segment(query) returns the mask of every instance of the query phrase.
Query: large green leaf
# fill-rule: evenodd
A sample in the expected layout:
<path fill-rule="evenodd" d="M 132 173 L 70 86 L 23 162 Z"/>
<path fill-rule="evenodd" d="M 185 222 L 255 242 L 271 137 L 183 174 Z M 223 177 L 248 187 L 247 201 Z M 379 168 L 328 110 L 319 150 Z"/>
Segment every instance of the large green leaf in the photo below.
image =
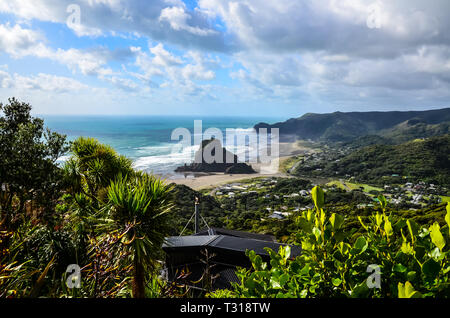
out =
<path fill-rule="evenodd" d="M 386 216 L 384 216 L 384 230 L 387 236 L 390 237 L 392 234 L 393 236 L 393 230 L 392 225 L 388 217 Z"/>
<path fill-rule="evenodd" d="M 365 252 L 368 247 L 368 243 L 366 239 L 364 237 L 360 236 L 356 241 L 351 252 L 353 254 L 359 254 Z"/>
<path fill-rule="evenodd" d="M 441 232 L 440 231 L 440 227 L 438 223 L 436 221 L 430 228 L 430 235 L 433 243 L 442 251 L 446 243 L 445 244 L 445 240 Z"/>
<path fill-rule="evenodd" d="M 401 247 L 401 251 L 405 254 L 410 254 L 410 255 L 414 254 L 414 249 L 409 242 L 403 242 Z"/>
<path fill-rule="evenodd" d="M 438 276 L 439 273 L 441 268 L 440 264 L 435 261 L 435 260 L 431 258 L 423 264 L 422 268 L 422 272 L 429 278 L 433 279 Z"/>
<path fill-rule="evenodd" d="M 415 241 L 415 237 L 418 235 L 420 227 L 419 226 L 415 221 L 411 220 L 407 220 L 406 222 L 413 242 Z"/>
<path fill-rule="evenodd" d="M 403 266 L 405 265 L 399 264 L 395 264 L 393 268 L 393 270 L 394 272 L 403 273 L 407 271 L 407 267 Z"/>
<path fill-rule="evenodd" d="M 298 225 L 300 228 L 302 230 L 307 233 L 312 233 L 313 226 L 312 222 L 307 221 L 305 218 L 301 217 L 298 220 Z"/>
<path fill-rule="evenodd" d="M 340 228 L 344 222 L 344 217 L 338 214 L 334 213 L 333 213 L 330 218 L 330 222 L 334 230 L 336 230 L 340 229 Z"/>
<path fill-rule="evenodd" d="M 377 212 L 375 216 L 376 223 L 378 227 L 380 227 L 383 221 L 383 215 Z"/>
<path fill-rule="evenodd" d="M 341 285 L 342 281 L 341 279 L 337 278 L 333 278 L 332 281 L 333 285 L 337 287 L 340 285 Z"/>
<path fill-rule="evenodd" d="M 324 207 L 324 191 L 318 186 L 317 186 L 313 188 L 311 192 L 312 198 L 314 202 L 316 209 L 319 210 Z"/>
<path fill-rule="evenodd" d="M 412 284 L 408 281 L 404 284 L 400 283 L 398 283 L 398 297 L 401 298 L 421 298 L 423 297 L 421 293 L 415 290 Z"/>
<path fill-rule="evenodd" d="M 312 231 L 312 232 L 315 236 L 316 237 L 316 241 L 320 241 L 319 240 L 321 236 L 321 232 L 322 233 L 320 229 L 316 227 L 314 227 Z"/>
<path fill-rule="evenodd" d="M 365 281 L 355 287 L 352 291 L 351 294 L 351 298 L 367 298 L 370 294 L 370 290 L 367 285 L 367 282 Z"/>
<path fill-rule="evenodd" d="M 449 230 L 449 236 L 450 234 L 450 202 L 448 202 L 446 208 L 447 213 L 445 217 L 445 219 L 447 223 Z"/>
<path fill-rule="evenodd" d="M 381 194 L 378 196 L 378 200 L 383 210 L 384 209 L 385 209 L 387 205 L 387 201 L 385 197 Z"/>

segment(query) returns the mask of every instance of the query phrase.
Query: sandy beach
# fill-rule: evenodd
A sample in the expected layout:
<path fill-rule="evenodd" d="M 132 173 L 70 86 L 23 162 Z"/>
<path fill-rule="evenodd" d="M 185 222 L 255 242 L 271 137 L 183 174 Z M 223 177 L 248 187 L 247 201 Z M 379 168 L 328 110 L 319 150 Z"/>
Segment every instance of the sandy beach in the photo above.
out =
<path fill-rule="evenodd" d="M 239 181 L 247 179 L 262 177 L 289 177 L 289 175 L 280 171 L 276 173 L 262 173 L 258 172 L 253 174 L 234 174 L 234 175 L 219 173 L 199 175 L 193 176 L 191 175 L 184 178 L 168 179 L 167 182 L 186 185 L 195 190 L 208 189 L 220 185 Z M 279 152 L 280 150 L 280 161 L 295 155 L 301 154 L 312 149 L 301 146 L 298 142 L 286 143 L 280 143 Z M 256 171 L 260 171 L 262 165 L 258 164 L 251 164 Z"/>

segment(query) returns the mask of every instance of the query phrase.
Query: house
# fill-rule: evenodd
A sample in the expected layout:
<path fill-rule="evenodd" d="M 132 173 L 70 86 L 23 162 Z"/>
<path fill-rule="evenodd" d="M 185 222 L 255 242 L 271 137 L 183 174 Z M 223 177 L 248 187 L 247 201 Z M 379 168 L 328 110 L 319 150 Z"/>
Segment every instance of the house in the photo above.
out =
<path fill-rule="evenodd" d="M 279 220 L 283 220 L 286 218 L 281 214 L 283 213 L 275 211 L 273 214 L 269 215 L 269 218 Z"/>
<path fill-rule="evenodd" d="M 184 270 L 190 272 L 188 280 L 192 282 L 192 287 L 201 288 L 201 282 L 198 282 L 207 269 L 205 263 L 206 251 L 211 258 L 208 260 L 210 267 L 209 269 L 212 277 L 217 277 L 213 281 L 212 289 L 222 289 L 231 288 L 231 282 L 240 283 L 235 273 L 236 267 L 251 268 L 251 263 L 249 259 L 244 253 L 248 250 L 252 250 L 266 262 L 270 262 L 270 255 L 264 248 L 269 248 L 277 252 L 281 246 L 287 245 L 275 242 L 272 236 L 229 230 L 218 228 L 209 228 L 194 235 L 188 236 L 171 237 L 167 238 L 163 246 L 163 250 L 166 254 L 166 267 L 167 277 L 169 281 L 175 281 L 177 276 Z M 300 246 L 291 246 L 291 257 L 294 258 L 302 253 Z"/>
<path fill-rule="evenodd" d="M 246 255 L 246 251 L 251 250 L 261 257 L 264 262 L 270 262 L 270 256 L 266 248 L 276 251 L 287 245 L 276 242 L 274 237 L 269 235 L 251 233 L 220 228 L 211 228 L 207 226 L 207 229 L 199 230 L 199 222 L 200 218 L 197 199 L 195 207 L 195 235 L 168 237 L 162 247 L 166 255 L 165 262 L 165 272 L 169 281 L 175 282 L 182 272 L 189 273 L 187 277 L 188 285 L 194 289 L 203 289 L 202 277 L 208 272 L 212 281 L 212 289 L 224 289 L 231 288 L 231 282 L 240 282 L 235 272 L 238 267 L 250 269 L 252 266 L 250 260 Z M 291 246 L 291 258 L 295 258 L 301 254 L 301 247 L 297 246 Z"/>

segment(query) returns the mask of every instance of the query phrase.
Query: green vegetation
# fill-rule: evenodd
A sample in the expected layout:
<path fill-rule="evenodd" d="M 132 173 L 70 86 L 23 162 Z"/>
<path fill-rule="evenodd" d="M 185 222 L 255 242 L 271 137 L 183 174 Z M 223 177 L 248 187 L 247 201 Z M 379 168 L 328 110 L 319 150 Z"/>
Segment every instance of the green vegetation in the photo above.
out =
<path fill-rule="evenodd" d="M 280 160 L 280 165 L 279 169 L 281 172 L 288 173 L 293 166 L 303 157 L 300 156 L 294 156 L 292 157 L 284 158 Z"/>
<path fill-rule="evenodd" d="M 174 211 L 178 217 L 173 221 L 175 230 L 172 234 L 179 235 L 193 213 L 193 202 L 197 196 L 200 202 L 200 211 L 210 227 L 220 227 L 257 233 L 272 235 L 282 242 L 293 242 L 292 233 L 296 231 L 295 218 L 301 212 L 308 209 L 312 203 L 309 190 L 312 186 L 310 181 L 297 178 L 255 178 L 241 181 L 237 184 L 232 184 L 221 186 L 214 190 L 210 189 L 199 192 L 193 190 L 185 186 L 175 185 L 176 200 Z M 347 231 L 359 226 L 358 217 L 369 217 L 378 203 L 374 201 L 381 191 L 372 192 L 381 189 L 361 184 L 344 183 L 349 187 L 344 187 L 342 182 L 336 181 L 324 185 L 325 193 L 325 207 L 331 213 L 339 213 L 346 216 L 347 221 L 344 226 Z M 445 216 L 445 204 L 437 202 L 418 208 L 414 205 L 405 204 L 397 205 L 390 203 L 386 209 L 390 213 L 405 218 L 409 218 L 421 224 L 431 224 L 435 221 Z M 282 219 L 278 219 L 269 217 L 276 211 L 283 213 Z M 191 234 L 193 229 L 192 225 L 182 234 Z M 307 194 L 299 195 L 302 190 Z M 228 188 L 227 192 L 221 188 Z M 230 196 L 231 191 L 234 195 Z"/>
<path fill-rule="evenodd" d="M 447 207 L 447 216 L 429 227 L 421 227 L 414 221 L 386 214 L 386 200 L 380 196 L 380 204 L 382 211 L 372 215 L 368 220 L 359 219 L 363 232 L 349 231 L 343 230 L 346 220 L 345 216 L 338 214 L 327 214 L 324 209 L 324 192 L 316 186 L 312 191 L 315 209 L 303 212 L 296 220 L 298 230 L 294 241 L 302 246 L 302 255 L 294 259 L 290 258 L 290 247 L 281 247 L 278 253 L 269 249 L 270 263 L 263 262 L 261 257 L 250 251 L 246 252 L 254 267 L 250 270 L 242 269 L 238 272 L 241 284 L 234 283 L 232 291 L 219 291 L 208 294 L 212 297 L 279 298 L 346 297 L 356 298 L 381 297 L 416 298 L 429 297 L 450 297 L 450 264 L 449 259 L 450 231 L 450 203 Z"/>
<path fill-rule="evenodd" d="M 310 165 L 301 164 L 297 168 L 295 175 L 304 175 L 338 177 L 352 176 L 360 182 L 383 186 L 392 183 L 409 182 L 420 181 L 437 184 L 448 187 L 450 183 L 450 134 L 445 136 L 429 138 L 422 141 L 413 141 L 398 145 L 375 145 L 359 149 L 342 157 L 338 161 L 327 158 L 317 161 Z M 407 181 L 400 180 L 403 176 L 407 177 Z"/>
<path fill-rule="evenodd" d="M 180 275 L 182 282 L 165 282 L 158 275 L 164 255 L 161 246 L 166 236 L 191 233 L 191 228 L 183 229 L 193 212 L 195 199 L 199 197 L 201 214 L 210 226 L 274 235 L 279 241 L 301 245 L 303 253 L 293 260 L 288 248 L 270 252 L 271 262 L 265 263 L 252 251 L 247 252 L 254 269 L 239 269 L 240 284 L 235 284 L 233 289 L 212 292 L 209 297 L 449 297 L 450 204 L 446 195 L 426 195 L 426 205 L 398 205 L 388 202 L 396 196 L 391 192 L 387 198 L 379 194 L 384 189 L 353 181 L 331 181 L 322 189 L 310 181 L 296 177 L 286 178 L 255 178 L 198 192 L 187 187 L 167 184 L 154 176 L 133 170 L 131 161 L 95 139 L 82 137 L 68 144 L 63 136 L 44 129 L 43 121 L 30 115 L 31 105 L 10 98 L 8 105 L 0 105 L 0 277 L 0 298 L 43 297 L 183 297 L 191 295 L 186 286 L 189 282 L 187 274 Z M 379 159 L 390 169 L 412 169 L 419 179 L 448 180 L 448 136 L 394 146 L 369 146 L 342 160 L 344 167 L 356 170 L 358 175 L 372 177 L 372 171 L 383 171 L 383 165 L 368 171 L 367 162 L 375 165 Z M 373 273 L 381 273 L 379 288 L 368 288 L 379 281 L 366 271 L 370 265 Z M 61 167 L 56 160 L 69 151 L 70 157 Z M 80 283 L 79 288 L 69 288 L 70 283 Z M 406 155 L 407 159 L 400 161 L 400 154 Z M 403 191 L 405 195 L 413 196 L 413 192 Z M 363 153 L 371 154 L 360 160 Z M 416 176 L 409 172 L 410 179 Z"/>
<path fill-rule="evenodd" d="M 324 114 L 316 114 L 308 113 L 299 118 L 293 118 L 281 123 L 277 123 L 273 125 L 262 123 L 255 125 L 255 129 L 266 128 L 279 128 L 281 138 L 291 140 L 312 140 L 326 142 L 351 142 L 360 137 L 371 135 L 376 135 L 380 137 L 388 139 L 390 142 L 397 143 L 405 142 L 414 139 L 438 136 L 450 133 L 450 108 L 427 111 L 397 112 L 357 112 L 345 113 L 339 112 Z M 373 137 L 368 139 L 359 141 L 364 145 L 377 144 L 381 142 Z"/>
<path fill-rule="evenodd" d="M 361 190 L 369 193 L 373 191 L 381 192 L 383 189 L 365 184 L 356 183 L 346 182 L 336 180 L 330 182 L 325 185 L 330 186 L 335 186 L 343 190 Z"/>
<path fill-rule="evenodd" d="M 169 213 L 172 209 L 172 188 L 153 176 L 133 171 L 130 160 L 117 154 L 112 148 L 90 138 L 79 138 L 70 145 L 71 157 L 61 169 L 55 161 L 70 148 L 63 136 L 48 131 L 43 134 L 43 121 L 30 116 L 31 106 L 11 99 L 9 105 L 1 106 L 4 116 L 0 118 L 1 171 L 0 242 L 0 297 L 145 297 L 147 293 L 147 282 L 154 281 L 162 254 L 161 245 L 170 231 Z M 68 289 L 66 282 L 77 282 L 67 269 L 69 264 L 78 264 L 82 280 L 79 288 Z"/>
<path fill-rule="evenodd" d="M 40 209 L 40 215 L 48 221 L 51 216 L 49 212 L 53 209 L 62 184 L 61 172 L 56 165 L 56 160 L 68 149 L 63 136 L 45 129 L 42 119 L 30 117 L 31 106 L 12 98 L 7 105 L 0 104 L 0 111 L 5 115 L 0 118 L 0 179 L 1 183 L 0 192 L 0 219 L 6 229 L 16 229 L 20 220 L 24 218 L 25 211 L 31 209 L 30 203 L 35 203 Z"/>

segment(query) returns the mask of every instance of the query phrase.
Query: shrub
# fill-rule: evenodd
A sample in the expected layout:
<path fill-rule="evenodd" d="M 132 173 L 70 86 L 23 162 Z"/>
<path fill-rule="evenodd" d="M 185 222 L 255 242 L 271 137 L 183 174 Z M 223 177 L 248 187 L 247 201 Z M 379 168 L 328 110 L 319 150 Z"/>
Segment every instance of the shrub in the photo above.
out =
<path fill-rule="evenodd" d="M 382 197 L 378 198 L 383 212 L 378 212 L 365 220 L 359 219 L 364 231 L 360 235 L 356 230 L 344 232 L 342 228 L 346 221 L 344 217 L 338 214 L 327 215 L 323 208 L 323 191 L 317 187 L 312 192 L 316 209 L 302 212 L 297 220 L 298 232 L 295 239 L 302 248 L 302 255 L 294 259 L 290 259 L 290 246 L 281 247 L 277 253 L 267 248 L 270 255 L 270 263 L 263 262 L 261 257 L 252 251 L 246 251 L 252 263 L 252 270 L 240 269 L 237 274 L 241 282 L 233 285 L 233 290 L 213 292 L 209 297 L 254 297 L 258 298 L 285 297 L 305 298 L 310 297 L 351 297 L 355 298 L 378 297 L 448 297 L 450 293 L 449 277 L 450 267 L 448 256 L 450 241 L 450 203 L 447 207 L 446 225 L 442 227 L 437 222 L 429 227 L 420 227 L 416 222 L 385 214 L 386 200 Z"/>

